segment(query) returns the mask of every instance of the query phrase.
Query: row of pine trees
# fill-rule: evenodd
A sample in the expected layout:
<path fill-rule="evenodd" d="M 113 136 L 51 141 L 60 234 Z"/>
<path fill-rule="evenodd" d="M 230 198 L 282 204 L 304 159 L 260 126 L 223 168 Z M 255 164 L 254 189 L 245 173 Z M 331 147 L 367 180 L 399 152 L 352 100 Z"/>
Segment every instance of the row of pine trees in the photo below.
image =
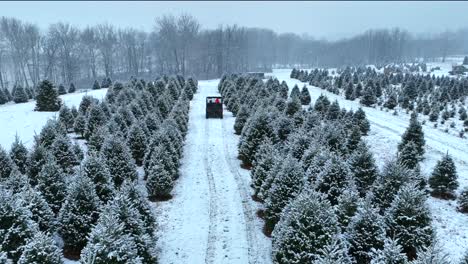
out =
<path fill-rule="evenodd" d="M 130 263 L 157 263 L 156 234 L 157 222 L 149 201 L 168 198 L 177 178 L 184 139 L 187 131 L 189 103 L 198 87 L 197 81 L 190 78 L 164 76 L 154 81 L 137 80 L 133 78 L 126 84 L 116 82 L 109 89 L 104 100 L 100 101 L 90 96 L 84 96 L 78 108 L 61 105 L 58 119 L 49 120 L 35 140 L 34 146 L 29 151 L 17 137 L 9 152 L 0 147 L 0 263 L 33 263 L 50 264 L 63 263 L 64 256 L 87 264 Z M 55 93 L 43 93 L 52 96 L 36 104 L 49 110 L 56 106 L 57 98 Z M 50 82 L 42 81 L 43 90 L 55 90 Z"/>
<path fill-rule="evenodd" d="M 268 79 L 265 83 L 260 79 L 238 75 L 227 75 L 222 78 L 218 88 L 229 110 L 237 117 L 234 126 L 235 133 L 240 134 L 239 157 L 246 168 L 250 168 L 255 199 L 263 203 L 263 209 L 260 213 L 265 222 L 264 233 L 272 237 L 272 260 L 276 263 L 410 263 L 448 263 L 447 257 L 441 252 L 436 240 L 430 212 L 426 202 L 429 190 L 437 197 L 453 196 L 457 185 L 457 175 L 452 158 L 448 154 L 438 163 L 429 181 L 429 188 L 426 178 L 420 173 L 419 164 L 424 154 L 424 135 L 416 114 L 412 117 L 410 125 L 403 136 L 395 158 L 387 162 L 381 171 L 377 168 L 374 157 L 363 137 L 370 131 L 370 125 L 363 110 L 359 108 L 356 112 L 341 109 L 337 101 L 332 102 L 325 96 L 321 95 L 314 104 L 310 104 L 310 96 L 306 90 L 294 87 L 289 95 L 288 85 L 275 79 Z M 460 203 L 461 208 L 468 206 L 466 194 Z"/>

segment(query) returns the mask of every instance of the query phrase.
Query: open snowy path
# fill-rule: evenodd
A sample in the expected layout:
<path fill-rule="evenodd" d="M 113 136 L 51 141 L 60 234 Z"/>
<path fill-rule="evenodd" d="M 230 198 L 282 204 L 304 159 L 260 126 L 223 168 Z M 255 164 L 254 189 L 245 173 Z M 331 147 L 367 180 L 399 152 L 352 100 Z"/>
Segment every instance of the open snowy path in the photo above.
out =
<path fill-rule="evenodd" d="M 206 96 L 218 95 L 217 88 L 219 80 L 199 81 L 199 89 L 191 103 L 189 127 L 180 172 L 180 178 L 177 180 L 172 199 L 165 202 L 159 202 L 156 206 L 159 217 L 160 229 L 159 233 L 160 263 L 270 263 L 270 241 L 261 232 L 261 224 L 255 215 L 258 205 L 250 197 L 251 193 L 249 176 L 248 171 L 241 169 L 239 162 L 236 158 L 238 137 L 233 134 L 232 126 L 234 121 L 233 115 L 225 110 L 225 119 L 205 119 L 205 100 Z"/>
<path fill-rule="evenodd" d="M 358 101 L 353 101 L 345 100 L 342 96 L 334 94 L 313 86 L 307 84 L 312 100 L 312 104 L 322 94 L 326 95 L 331 101 L 338 100 L 340 107 L 357 110 L 360 107 L 362 107 L 371 125 L 371 131 L 366 138 L 380 168 L 388 160 L 395 156 L 398 144 L 401 140 L 401 136 L 404 132 L 409 124 L 409 115 L 404 113 L 395 116 L 390 112 L 386 112 L 375 108 L 361 106 Z M 440 242 L 455 263 L 460 259 L 468 248 L 468 215 L 460 213 L 456 211 L 456 201 L 446 201 L 429 197 L 429 206 L 432 212 L 434 225 Z M 429 122 L 422 127 L 425 134 L 426 146 L 425 158 L 421 165 L 422 172 L 427 176 L 429 176 L 437 162 L 447 152 L 452 155 L 458 171 L 460 187 L 458 191 L 468 185 L 468 140 L 446 133 L 434 128 L 431 122 Z M 276 77 L 280 82 L 284 80 L 288 85 L 290 90 L 296 83 L 300 89 L 305 83 L 289 77 L 291 70 L 275 70 L 269 75 Z"/>

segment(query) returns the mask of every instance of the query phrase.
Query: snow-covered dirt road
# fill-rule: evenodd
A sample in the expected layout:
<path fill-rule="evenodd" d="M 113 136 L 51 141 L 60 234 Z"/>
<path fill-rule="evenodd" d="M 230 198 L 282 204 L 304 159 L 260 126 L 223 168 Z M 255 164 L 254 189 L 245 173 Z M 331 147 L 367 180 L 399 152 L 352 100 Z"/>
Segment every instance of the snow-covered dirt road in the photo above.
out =
<path fill-rule="evenodd" d="M 409 115 L 405 113 L 401 113 L 397 116 L 392 115 L 392 113 L 379 110 L 375 108 L 361 106 L 358 101 L 353 101 L 345 100 L 342 96 L 334 94 L 313 86 L 307 84 L 312 100 L 312 104 L 322 94 L 326 95 L 331 101 L 338 100 L 340 107 L 357 110 L 360 107 L 362 107 L 371 125 L 371 130 L 369 134 L 366 138 L 380 168 L 389 159 L 395 156 L 398 144 L 401 140 L 401 136 L 409 125 Z M 468 248 L 468 215 L 456 211 L 456 201 L 445 201 L 430 197 L 429 202 L 433 217 L 433 223 L 436 229 L 438 239 L 452 259 L 456 263 L 463 255 Z M 433 124 L 430 122 L 422 126 L 425 134 L 426 146 L 426 151 L 425 158 L 421 165 L 422 172 L 427 176 L 430 175 L 437 161 L 441 159 L 447 152 L 452 155 L 458 170 L 460 187 L 458 191 L 468 185 L 468 140 L 457 137 L 457 136 L 445 133 L 437 129 L 433 128 Z M 270 76 L 276 77 L 280 82 L 284 80 L 288 85 L 290 89 L 297 84 L 301 88 L 305 84 L 295 79 L 289 77 L 291 70 L 275 70 Z"/>
<path fill-rule="evenodd" d="M 205 97 L 219 95 L 217 88 L 219 80 L 199 81 L 199 90 L 195 95 L 191 104 L 189 125 L 179 178 L 176 183 L 171 200 L 157 203 L 156 208 L 160 227 L 159 232 L 160 263 L 271 263 L 270 250 L 271 241 L 261 233 L 261 221 L 255 216 L 260 205 L 251 200 L 250 176 L 248 171 L 240 168 L 240 163 L 237 159 L 237 150 L 238 136 L 234 135 L 232 127 L 235 119 L 230 112 L 224 110 L 224 119 L 205 119 Z"/>

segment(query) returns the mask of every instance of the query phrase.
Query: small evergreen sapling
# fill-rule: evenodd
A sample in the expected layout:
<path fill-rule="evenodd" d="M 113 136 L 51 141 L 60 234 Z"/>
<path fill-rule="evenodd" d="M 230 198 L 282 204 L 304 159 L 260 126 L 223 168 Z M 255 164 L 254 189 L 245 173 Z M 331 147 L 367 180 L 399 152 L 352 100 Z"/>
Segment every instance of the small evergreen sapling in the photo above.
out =
<path fill-rule="evenodd" d="M 10 151 L 10 157 L 12 161 L 16 166 L 21 173 L 25 175 L 28 166 L 27 161 L 28 163 L 28 151 L 27 149 L 19 138 L 16 134 L 15 139 L 15 140 L 12 145 Z"/>
<path fill-rule="evenodd" d="M 38 91 L 36 97 L 36 106 L 35 110 L 38 111 L 57 111 L 59 110 L 61 105 L 61 101 L 58 97 L 57 91 L 55 89 L 53 85 L 50 81 L 46 80 L 45 80 L 41 82 L 40 82 L 38 87 Z"/>
<path fill-rule="evenodd" d="M 463 213 L 468 213 L 468 187 L 465 187 L 462 191 L 459 197 L 458 198 L 458 210 Z"/>
<path fill-rule="evenodd" d="M 49 235 L 42 232 L 37 232 L 31 240 L 25 246 L 22 254 L 17 264 L 29 264 L 33 263 L 42 264 L 60 264 L 64 262 L 63 258 L 62 253 L 58 247 L 55 242 Z"/>

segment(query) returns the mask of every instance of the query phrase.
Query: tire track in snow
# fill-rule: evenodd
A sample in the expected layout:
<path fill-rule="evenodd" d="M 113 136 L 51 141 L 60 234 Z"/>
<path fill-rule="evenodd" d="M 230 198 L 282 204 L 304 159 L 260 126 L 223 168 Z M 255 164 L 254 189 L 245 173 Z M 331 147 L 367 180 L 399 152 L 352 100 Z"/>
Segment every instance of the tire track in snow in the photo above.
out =
<path fill-rule="evenodd" d="M 209 122 L 205 121 L 204 151 L 203 156 L 204 154 L 204 165 L 209 187 L 209 224 L 208 237 L 205 256 L 205 263 L 214 263 L 215 252 L 216 246 L 215 244 L 216 240 L 216 231 L 217 227 L 216 223 L 215 218 L 217 218 L 218 210 L 217 205 L 215 200 L 217 195 L 215 185 L 213 174 L 211 168 L 211 163 L 209 159 L 209 155 L 212 151 L 211 145 L 208 143 L 209 135 Z"/>
<path fill-rule="evenodd" d="M 226 141 L 226 134 L 231 132 L 226 130 L 225 120 L 223 117 L 222 122 L 222 126 L 224 151 L 224 155 L 227 165 L 228 163 L 229 170 L 234 177 L 236 183 L 236 187 L 241 195 L 242 205 L 242 209 L 245 223 L 246 227 L 246 231 L 248 255 L 248 259 L 249 263 L 253 264 L 258 263 L 257 259 L 260 255 L 257 251 L 258 246 L 257 241 L 255 234 L 255 213 L 250 205 L 250 188 L 245 182 L 239 172 L 236 164 L 233 164 L 231 159 L 229 156 L 230 150 L 227 142 Z"/>

